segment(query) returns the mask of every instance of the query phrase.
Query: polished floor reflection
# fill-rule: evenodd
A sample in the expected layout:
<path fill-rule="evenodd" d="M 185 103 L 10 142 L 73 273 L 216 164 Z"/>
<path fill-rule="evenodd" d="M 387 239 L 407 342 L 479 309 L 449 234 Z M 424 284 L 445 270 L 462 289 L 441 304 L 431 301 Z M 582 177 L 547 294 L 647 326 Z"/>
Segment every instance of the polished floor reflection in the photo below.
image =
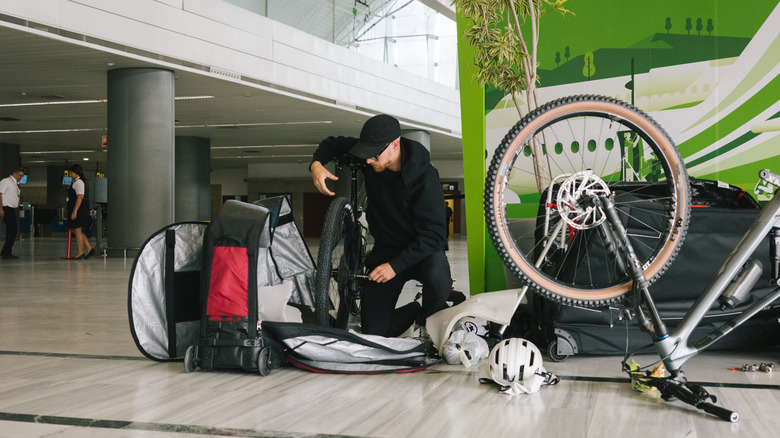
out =
<path fill-rule="evenodd" d="M 133 259 L 95 257 L 88 260 L 63 260 L 65 239 L 38 238 L 17 243 L 14 249 L 21 259 L 0 262 L 0 437 L 93 437 L 278 436 L 441 437 L 567 437 L 670 436 L 674 437 L 773 436 L 780 427 L 780 368 L 774 373 L 728 371 L 747 363 L 780 362 L 780 351 L 724 351 L 705 353 L 684 366 L 690 380 L 705 383 L 722 405 L 740 412 L 740 422 L 730 424 L 679 402 L 667 403 L 652 395 L 633 392 L 620 370 L 620 356 L 574 356 L 561 363 L 545 362 L 547 369 L 563 377 L 562 383 L 533 395 L 511 397 L 499 394 L 494 387 L 478 383 L 476 369 L 440 364 L 425 372 L 376 376 L 315 374 L 292 368 L 278 369 L 267 377 L 241 372 L 185 372 L 182 362 L 159 363 L 142 357 L 132 340 L 127 318 L 127 285 Z M 449 253 L 457 289 L 469 291 L 465 239 L 456 237 Z M 652 356 L 639 356 L 643 365 L 654 361 Z"/>

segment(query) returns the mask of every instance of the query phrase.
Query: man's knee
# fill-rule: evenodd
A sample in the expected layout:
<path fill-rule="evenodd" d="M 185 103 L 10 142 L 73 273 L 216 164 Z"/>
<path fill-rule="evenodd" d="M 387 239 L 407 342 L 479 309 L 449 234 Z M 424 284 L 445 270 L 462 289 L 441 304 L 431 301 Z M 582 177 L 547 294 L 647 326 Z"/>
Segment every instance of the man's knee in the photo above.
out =
<path fill-rule="evenodd" d="M 417 270 L 417 277 L 423 285 L 429 285 L 434 288 L 448 292 L 451 288 L 452 282 L 450 267 L 447 259 L 443 252 L 429 256 L 422 261 Z"/>

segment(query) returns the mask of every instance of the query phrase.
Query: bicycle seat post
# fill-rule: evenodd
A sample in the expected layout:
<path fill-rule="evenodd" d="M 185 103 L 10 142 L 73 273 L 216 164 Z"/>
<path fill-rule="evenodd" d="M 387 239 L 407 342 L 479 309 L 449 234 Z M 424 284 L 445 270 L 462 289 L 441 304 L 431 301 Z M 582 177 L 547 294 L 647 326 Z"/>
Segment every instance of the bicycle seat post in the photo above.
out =
<path fill-rule="evenodd" d="M 350 201 L 354 209 L 358 208 L 357 207 L 358 199 L 358 174 L 360 166 L 356 162 L 351 162 L 350 165 L 351 176 L 351 180 Z"/>

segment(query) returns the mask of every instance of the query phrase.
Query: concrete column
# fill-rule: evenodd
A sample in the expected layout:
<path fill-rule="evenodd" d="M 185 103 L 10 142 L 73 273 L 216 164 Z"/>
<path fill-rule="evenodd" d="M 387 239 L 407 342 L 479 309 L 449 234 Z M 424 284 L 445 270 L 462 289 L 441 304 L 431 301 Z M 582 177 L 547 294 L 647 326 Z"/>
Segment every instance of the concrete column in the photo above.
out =
<path fill-rule="evenodd" d="M 210 139 L 191 136 L 176 136 L 175 141 L 175 222 L 210 220 L 211 215 L 210 202 Z"/>
<path fill-rule="evenodd" d="M 430 153 L 430 135 L 427 131 L 419 130 L 402 130 L 401 136 L 418 142 L 422 144 Z"/>
<path fill-rule="evenodd" d="M 174 74 L 171 70 L 148 68 L 115 69 L 108 72 L 108 101 L 107 110 L 108 142 L 108 241 L 109 255 L 134 255 L 136 251 L 151 234 L 174 221 Z"/>
<path fill-rule="evenodd" d="M 0 142 L 0 179 L 5 178 L 11 174 L 13 170 L 20 166 L 21 161 L 20 158 L 20 145 Z"/>

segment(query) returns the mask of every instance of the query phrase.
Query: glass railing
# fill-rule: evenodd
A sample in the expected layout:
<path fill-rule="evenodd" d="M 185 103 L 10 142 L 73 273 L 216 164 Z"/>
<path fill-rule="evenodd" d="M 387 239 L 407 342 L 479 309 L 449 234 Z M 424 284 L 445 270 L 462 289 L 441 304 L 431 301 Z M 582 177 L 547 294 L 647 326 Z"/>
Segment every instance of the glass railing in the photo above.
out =
<path fill-rule="evenodd" d="M 395 1 L 377 0 L 224 0 L 230 3 L 288 25 L 366 56 L 427 78 L 453 88 L 458 88 L 457 65 L 457 39 L 455 22 L 440 14 L 416 0 L 401 0 Z"/>

